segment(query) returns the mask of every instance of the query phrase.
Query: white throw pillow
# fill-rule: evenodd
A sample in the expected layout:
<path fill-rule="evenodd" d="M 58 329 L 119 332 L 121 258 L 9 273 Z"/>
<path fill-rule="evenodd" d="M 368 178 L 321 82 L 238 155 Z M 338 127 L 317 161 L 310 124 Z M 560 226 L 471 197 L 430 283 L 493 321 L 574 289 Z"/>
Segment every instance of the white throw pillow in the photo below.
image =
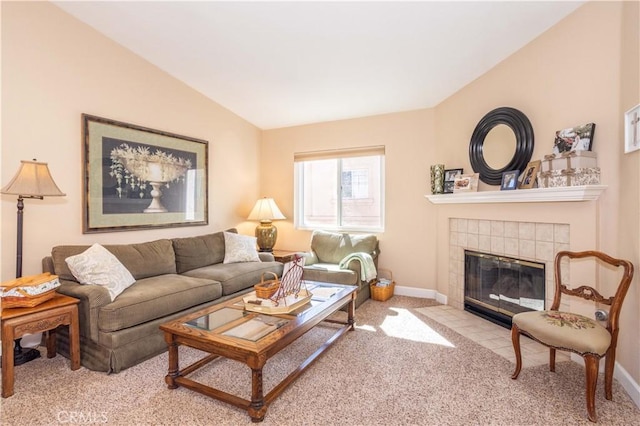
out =
<path fill-rule="evenodd" d="M 229 263 L 250 262 L 261 262 L 256 247 L 256 237 L 241 235 L 234 233 L 224 232 L 225 246 L 225 255 L 223 263 L 225 264 Z"/>
<path fill-rule="evenodd" d="M 71 272 L 81 284 L 91 284 L 100 285 L 106 287 L 109 292 L 112 301 L 122 292 L 136 281 L 128 270 L 114 255 L 98 243 L 92 245 L 89 249 L 80 254 L 66 258 L 65 260 Z"/>

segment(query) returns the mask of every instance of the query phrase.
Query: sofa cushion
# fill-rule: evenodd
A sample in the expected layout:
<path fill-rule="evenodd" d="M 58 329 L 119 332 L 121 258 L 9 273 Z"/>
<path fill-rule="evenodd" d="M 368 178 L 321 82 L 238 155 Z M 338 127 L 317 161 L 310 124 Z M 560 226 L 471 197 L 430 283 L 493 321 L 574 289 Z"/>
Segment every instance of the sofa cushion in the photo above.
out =
<path fill-rule="evenodd" d="M 122 264 L 126 267 L 136 280 L 148 277 L 165 274 L 176 274 L 176 268 L 175 255 L 171 241 L 167 239 L 135 244 L 109 245 L 104 245 L 105 248 L 115 255 Z M 52 248 L 52 255 L 55 272 L 61 279 L 77 281 L 65 261 L 66 258 L 82 253 L 90 247 L 87 245 L 63 245 Z"/>
<path fill-rule="evenodd" d="M 215 280 L 221 282 L 223 295 L 229 295 L 247 288 L 259 283 L 261 274 L 267 272 L 273 272 L 281 276 L 283 268 L 283 264 L 279 262 L 250 262 L 226 264 L 219 264 L 211 265 L 186 272 L 184 275 L 188 276 Z"/>
<path fill-rule="evenodd" d="M 139 280 L 133 285 L 125 290 L 120 296 L 111 303 L 100 308 L 98 323 L 98 327 L 101 332 L 108 332 L 120 330 L 160 318 L 221 297 L 222 291 L 220 283 L 213 280 L 190 277 L 173 274 L 167 274 Z"/>
<path fill-rule="evenodd" d="M 314 231 L 312 235 L 311 244 L 311 249 L 316 255 L 320 263 L 338 264 L 344 257 L 352 253 L 361 252 L 373 254 L 377 246 L 377 236 L 369 234 L 356 235 L 344 233 L 337 233 L 322 231 Z"/>
<path fill-rule="evenodd" d="M 253 262 L 260 262 L 260 260 L 256 246 L 257 237 L 242 235 L 224 232 L 225 246 L 225 254 L 223 263 L 227 264 L 230 263 Z"/>
<path fill-rule="evenodd" d="M 67 265 L 79 282 L 83 284 L 91 284 L 100 285 L 106 287 L 109 292 L 112 301 L 117 298 L 119 294 L 135 282 L 136 280 L 121 262 L 110 252 L 99 244 L 96 243 L 80 254 L 66 258 Z"/>
<path fill-rule="evenodd" d="M 172 239 L 173 246 L 175 253 L 176 265 L 177 273 L 181 274 L 187 271 L 214 264 L 223 262 L 225 254 L 225 242 L 223 232 L 216 232 L 216 233 L 199 236 L 183 238 L 176 238 Z M 233 228 L 224 232 L 237 233 L 237 229 Z"/>

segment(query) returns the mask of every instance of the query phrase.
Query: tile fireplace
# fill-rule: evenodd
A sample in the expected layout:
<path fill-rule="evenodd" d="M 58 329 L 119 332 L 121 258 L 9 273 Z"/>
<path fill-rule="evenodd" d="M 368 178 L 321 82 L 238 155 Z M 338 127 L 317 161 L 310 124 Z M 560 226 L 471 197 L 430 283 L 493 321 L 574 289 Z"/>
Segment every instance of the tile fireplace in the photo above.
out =
<path fill-rule="evenodd" d="M 495 255 L 499 257 L 517 259 L 521 261 L 545 265 L 542 274 L 545 289 L 543 299 L 545 308 L 551 305 L 553 294 L 553 261 L 556 253 L 561 250 L 568 250 L 570 246 L 570 223 L 551 223 L 505 220 L 490 220 L 449 217 L 449 288 L 447 304 L 461 310 L 465 308 L 465 250 Z M 567 309 L 563 302 L 562 309 Z M 509 294 L 502 294 L 508 298 Z M 540 299 L 536 298 L 538 304 Z"/>

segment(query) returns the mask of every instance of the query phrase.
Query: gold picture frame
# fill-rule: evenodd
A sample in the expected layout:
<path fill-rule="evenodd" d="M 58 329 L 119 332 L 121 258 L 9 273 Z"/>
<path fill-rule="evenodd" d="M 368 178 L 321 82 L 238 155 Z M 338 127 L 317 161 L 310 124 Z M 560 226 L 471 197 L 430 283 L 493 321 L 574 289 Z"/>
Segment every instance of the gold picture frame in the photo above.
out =
<path fill-rule="evenodd" d="M 202 140 L 86 114 L 82 114 L 84 180 L 83 203 L 83 233 L 122 231 L 151 228 L 208 225 L 207 177 L 208 173 L 208 142 Z"/>
<path fill-rule="evenodd" d="M 525 169 L 522 174 L 522 180 L 519 186 L 519 189 L 529 189 L 533 188 L 536 182 L 537 175 L 541 167 L 541 160 L 536 160 L 528 163 Z"/>

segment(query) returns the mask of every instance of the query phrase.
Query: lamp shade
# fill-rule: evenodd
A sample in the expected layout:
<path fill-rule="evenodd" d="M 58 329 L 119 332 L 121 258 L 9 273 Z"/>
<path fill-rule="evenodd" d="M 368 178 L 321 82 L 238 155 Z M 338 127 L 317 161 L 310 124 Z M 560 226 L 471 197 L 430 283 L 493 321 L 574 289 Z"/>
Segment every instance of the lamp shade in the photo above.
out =
<path fill-rule="evenodd" d="M 0 193 L 33 197 L 56 196 L 63 196 L 67 195 L 61 191 L 53 180 L 49 171 L 47 163 L 32 161 L 25 161 L 23 160 L 19 170 L 10 182 L 0 190 Z"/>
<path fill-rule="evenodd" d="M 264 197 L 266 198 L 259 199 L 250 213 L 247 220 L 251 220 L 268 221 L 275 220 L 286 219 L 277 206 L 273 198 L 268 198 Z"/>

